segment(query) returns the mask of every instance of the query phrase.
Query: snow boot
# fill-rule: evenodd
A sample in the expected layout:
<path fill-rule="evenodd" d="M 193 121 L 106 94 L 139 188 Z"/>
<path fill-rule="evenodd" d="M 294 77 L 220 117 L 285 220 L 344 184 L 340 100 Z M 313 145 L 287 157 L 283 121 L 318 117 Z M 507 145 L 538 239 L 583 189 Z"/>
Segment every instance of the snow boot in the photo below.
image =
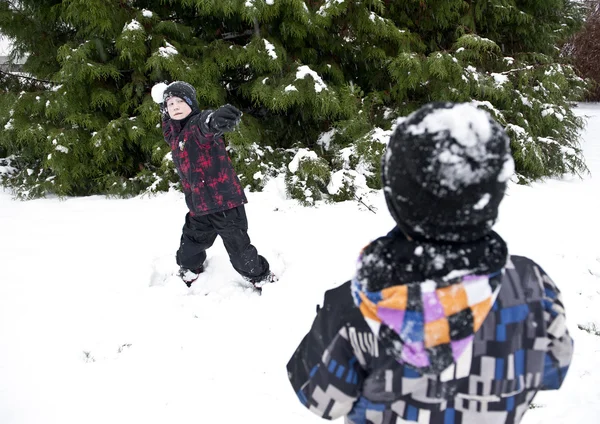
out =
<path fill-rule="evenodd" d="M 200 268 L 192 270 L 187 268 L 181 267 L 180 268 L 178 274 L 180 278 L 184 281 L 188 288 L 192 286 L 191 285 L 199 276 L 204 270 L 204 266 L 201 266 Z"/>
<path fill-rule="evenodd" d="M 268 273 L 261 277 L 252 278 L 244 277 L 247 281 L 251 283 L 255 288 L 260 289 L 266 284 L 270 283 L 274 283 L 278 281 L 279 280 L 277 276 L 271 271 L 268 272 Z"/>

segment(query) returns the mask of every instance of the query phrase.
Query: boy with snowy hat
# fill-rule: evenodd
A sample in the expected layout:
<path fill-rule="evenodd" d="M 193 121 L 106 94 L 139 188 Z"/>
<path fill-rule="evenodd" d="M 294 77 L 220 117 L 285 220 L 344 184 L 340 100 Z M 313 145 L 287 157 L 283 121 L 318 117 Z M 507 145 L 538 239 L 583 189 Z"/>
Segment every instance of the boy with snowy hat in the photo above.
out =
<path fill-rule="evenodd" d="M 221 134 L 235 128 L 241 119 L 241 112 L 233 106 L 226 105 L 214 110 L 200 110 L 194 88 L 186 82 L 177 81 L 168 85 L 158 84 L 153 87 L 152 96 L 161 106 L 163 135 L 172 152 L 172 158 L 180 178 L 189 211 L 186 216 L 176 260 L 180 268 L 179 275 L 189 287 L 204 270 L 207 249 L 212 246 L 217 236 L 221 236 L 234 269 L 257 288 L 267 283 L 277 281 L 266 259 L 258 254 L 247 233 L 248 223 L 244 206 L 247 200 L 227 152 Z"/>
<path fill-rule="evenodd" d="M 492 230 L 509 178 L 515 169 L 506 133 L 486 112 L 468 104 L 432 103 L 415 112 L 395 129 L 382 162 L 382 178 L 387 205 L 397 225 L 394 230 L 365 247 L 359 259 L 354 279 L 328 292 L 311 328 L 288 363 L 288 376 L 300 401 L 315 414 L 331 420 L 345 415 L 347 423 L 390 424 L 404 421 L 437 424 L 512 424 L 520 421 L 538 390 L 559 389 L 566 375 L 574 347 L 565 324 L 565 314 L 559 290 L 539 265 L 527 258 L 508 254 L 506 242 Z"/>

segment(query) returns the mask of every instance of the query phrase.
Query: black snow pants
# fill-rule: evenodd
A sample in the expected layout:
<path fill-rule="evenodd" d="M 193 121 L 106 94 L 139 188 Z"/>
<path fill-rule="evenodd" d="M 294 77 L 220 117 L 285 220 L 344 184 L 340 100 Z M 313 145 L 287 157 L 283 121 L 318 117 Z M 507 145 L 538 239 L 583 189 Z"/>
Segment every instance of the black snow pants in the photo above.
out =
<path fill-rule="evenodd" d="M 221 236 L 231 262 L 235 270 L 244 277 L 255 279 L 265 276 L 269 271 L 269 264 L 266 259 L 258 254 L 257 249 L 253 246 L 247 233 L 248 225 L 244 204 L 235 208 L 224 211 L 206 215 L 194 216 L 186 215 L 185 222 L 182 232 L 180 247 L 177 253 L 177 263 L 182 267 L 193 270 L 202 267 L 206 258 L 206 250 L 213 245 L 217 235 Z"/>

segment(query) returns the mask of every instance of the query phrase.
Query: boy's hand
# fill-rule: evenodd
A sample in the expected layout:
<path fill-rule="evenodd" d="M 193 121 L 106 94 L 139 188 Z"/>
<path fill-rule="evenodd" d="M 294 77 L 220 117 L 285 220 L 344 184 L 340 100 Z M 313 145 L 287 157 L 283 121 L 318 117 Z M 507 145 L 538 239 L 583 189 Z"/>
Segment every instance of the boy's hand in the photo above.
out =
<path fill-rule="evenodd" d="M 214 112 L 211 117 L 211 125 L 212 129 L 214 129 L 216 133 L 221 133 L 233 130 L 237 126 L 240 121 L 242 114 L 237 108 L 228 104 L 221 107 Z"/>
<path fill-rule="evenodd" d="M 162 103 L 159 103 L 159 107 L 161 115 L 164 119 L 164 117 L 169 117 L 168 111 L 166 106 L 164 102 L 160 102 Z"/>

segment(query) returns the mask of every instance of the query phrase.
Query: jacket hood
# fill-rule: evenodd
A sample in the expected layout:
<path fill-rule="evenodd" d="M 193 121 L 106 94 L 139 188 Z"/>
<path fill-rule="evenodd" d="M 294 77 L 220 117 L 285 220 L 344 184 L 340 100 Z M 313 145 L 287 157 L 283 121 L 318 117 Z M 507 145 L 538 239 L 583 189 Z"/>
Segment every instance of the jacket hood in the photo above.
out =
<path fill-rule="evenodd" d="M 397 258 L 376 241 L 367 247 L 359 259 L 359 269 L 351 284 L 354 301 L 360 311 L 389 354 L 393 355 L 398 361 L 417 369 L 421 373 L 439 374 L 457 361 L 462 354 L 472 345 L 474 336 L 491 310 L 500 289 L 504 263 L 486 274 L 471 269 L 453 270 L 442 276 L 418 279 L 414 272 L 419 263 L 409 256 Z M 416 248 L 418 260 L 428 262 L 422 246 Z M 410 269 L 411 273 L 401 273 L 397 269 Z M 442 255 L 433 255 L 433 260 L 439 260 Z"/>

